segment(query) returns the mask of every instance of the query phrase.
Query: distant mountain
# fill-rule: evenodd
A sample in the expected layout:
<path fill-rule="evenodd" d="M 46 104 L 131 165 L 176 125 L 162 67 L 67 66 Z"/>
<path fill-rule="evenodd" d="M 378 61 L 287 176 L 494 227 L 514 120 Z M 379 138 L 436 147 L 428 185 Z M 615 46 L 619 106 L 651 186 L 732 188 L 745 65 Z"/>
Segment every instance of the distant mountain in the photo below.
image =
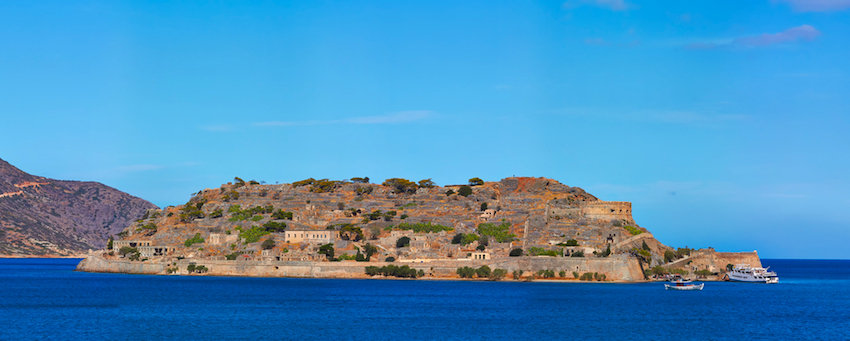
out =
<path fill-rule="evenodd" d="M 108 237 L 119 232 L 127 226 L 144 215 L 147 210 L 157 208 L 152 203 L 96 182 L 88 182 L 56 180 L 27 174 L 0 158 L 0 255 L 31 255 L 62 256 L 93 249 L 103 248 Z"/>

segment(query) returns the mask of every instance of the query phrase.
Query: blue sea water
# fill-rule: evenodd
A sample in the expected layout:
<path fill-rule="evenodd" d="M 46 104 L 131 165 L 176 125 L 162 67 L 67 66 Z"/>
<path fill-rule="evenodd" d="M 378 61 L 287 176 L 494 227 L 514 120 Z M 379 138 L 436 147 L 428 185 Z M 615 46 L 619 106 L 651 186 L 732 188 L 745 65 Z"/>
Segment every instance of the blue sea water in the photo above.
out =
<path fill-rule="evenodd" d="M 666 291 L 661 283 L 629 284 L 546 283 L 401 280 L 375 280 L 158 276 L 82 273 L 73 271 L 78 260 L 58 259 L 0 259 L 0 340 L 334 340 L 554 340 L 558 339 L 625 340 L 850 340 L 850 260 L 763 260 L 764 265 L 778 272 L 781 281 L 777 285 L 707 282 L 703 291 Z"/>

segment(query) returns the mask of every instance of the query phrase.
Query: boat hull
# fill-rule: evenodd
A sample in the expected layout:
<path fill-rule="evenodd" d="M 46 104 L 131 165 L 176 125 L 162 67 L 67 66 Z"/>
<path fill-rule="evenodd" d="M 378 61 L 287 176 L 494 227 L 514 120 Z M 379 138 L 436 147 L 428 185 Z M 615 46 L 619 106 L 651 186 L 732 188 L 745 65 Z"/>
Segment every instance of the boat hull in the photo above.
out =
<path fill-rule="evenodd" d="M 665 284 L 665 289 L 668 290 L 702 290 L 704 286 L 704 283 L 702 283 L 698 285 L 689 285 L 679 286 L 675 285 Z"/>

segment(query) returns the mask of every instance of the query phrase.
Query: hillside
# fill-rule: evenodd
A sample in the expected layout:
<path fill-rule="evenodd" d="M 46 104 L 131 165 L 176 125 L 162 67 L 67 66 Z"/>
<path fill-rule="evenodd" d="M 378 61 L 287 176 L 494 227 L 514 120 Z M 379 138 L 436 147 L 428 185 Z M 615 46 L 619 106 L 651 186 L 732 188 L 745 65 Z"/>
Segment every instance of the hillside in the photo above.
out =
<path fill-rule="evenodd" d="M 13 256 L 39 255 L 50 256 L 62 256 L 105 247 L 108 236 L 118 233 L 148 210 L 157 208 L 151 203 L 96 182 L 88 182 L 56 180 L 27 174 L 0 158 L 0 255 Z"/>
<path fill-rule="evenodd" d="M 367 243 L 378 246 L 381 260 L 387 257 L 402 259 L 439 259 L 462 258 L 481 249 L 495 257 L 507 256 L 512 249 L 521 248 L 525 253 L 546 254 L 581 251 L 589 256 L 594 252 L 603 253 L 610 246 L 627 249 L 624 243 L 634 239 L 639 245 L 647 242 L 653 257 L 658 260 L 668 248 L 657 242 L 647 233 L 636 239 L 631 237 L 647 232 L 632 219 L 630 202 L 603 202 L 579 188 L 564 185 L 554 180 L 542 178 L 509 178 L 496 182 L 482 182 L 476 186 L 437 186 L 427 182 L 416 183 L 402 179 L 392 179 L 380 186 L 355 178 L 359 182 L 318 180 L 310 179 L 292 184 L 268 185 L 239 181 L 197 193 L 187 204 L 155 212 L 124 230 L 120 237 L 137 245 L 165 246 L 169 253 L 186 257 L 214 258 L 236 253 L 253 254 L 261 251 L 260 242 L 270 238 L 276 241 L 274 252 L 281 253 L 280 259 L 321 260 L 315 249 L 324 242 L 334 243 L 335 253 L 355 253 Z M 283 231 L 333 231 L 331 235 L 311 241 L 289 238 Z M 396 247 L 396 241 L 404 235 L 412 239 L 409 247 Z M 188 247 L 184 244 L 196 235 L 205 242 Z M 466 240 L 455 240 L 458 234 L 465 234 Z"/>

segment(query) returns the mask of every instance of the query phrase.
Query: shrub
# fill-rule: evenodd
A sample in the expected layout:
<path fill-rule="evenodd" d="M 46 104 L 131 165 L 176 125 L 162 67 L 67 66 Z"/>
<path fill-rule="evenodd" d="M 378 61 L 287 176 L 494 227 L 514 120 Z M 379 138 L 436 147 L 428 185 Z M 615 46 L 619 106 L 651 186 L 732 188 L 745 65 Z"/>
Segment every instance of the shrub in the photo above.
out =
<path fill-rule="evenodd" d="M 269 232 L 264 228 L 256 226 L 252 226 L 250 229 L 244 230 L 239 233 L 239 238 L 244 238 L 246 243 L 253 243 L 258 241 L 264 235 L 269 234 Z"/>
<path fill-rule="evenodd" d="M 486 246 L 484 245 L 479 245 L 475 248 L 479 251 L 484 251 L 486 248 Z"/>
<path fill-rule="evenodd" d="M 437 233 L 443 231 L 451 231 L 455 230 L 451 227 L 446 226 L 437 224 L 433 224 L 430 222 L 422 222 L 418 223 L 401 223 L 393 227 L 392 229 L 399 230 L 411 230 L 415 233 Z M 402 217 L 406 217 L 406 215 L 402 215 Z"/>
<path fill-rule="evenodd" d="M 456 273 L 462 278 L 472 278 L 474 277 L 476 273 L 476 269 L 469 267 L 467 267 L 457 268 Z"/>
<path fill-rule="evenodd" d="M 448 189 L 445 193 L 446 196 L 450 196 L 451 195 L 456 193 L 451 189 Z"/>
<path fill-rule="evenodd" d="M 310 185 L 314 184 L 316 181 L 315 179 L 311 178 L 303 180 L 294 182 L 292 184 L 293 187 L 299 187 L 303 186 Z"/>
<path fill-rule="evenodd" d="M 480 211 L 486 211 L 488 209 L 488 205 L 485 201 L 485 203 L 481 203 L 480 207 Z"/>
<path fill-rule="evenodd" d="M 275 241 L 271 238 L 264 240 L 263 243 L 261 245 L 262 249 L 267 250 L 273 249 L 275 245 Z"/>
<path fill-rule="evenodd" d="M 579 279 L 581 280 L 585 280 L 589 281 L 593 280 L 593 273 L 587 272 L 583 274 L 582 274 Z"/>
<path fill-rule="evenodd" d="M 463 233 L 458 233 L 454 235 L 451 241 L 452 244 L 459 244 L 462 242 L 464 235 Z"/>
<path fill-rule="evenodd" d="M 396 259 L 394 257 L 390 256 L 386 258 L 385 261 L 386 262 L 394 262 Z"/>
<path fill-rule="evenodd" d="M 114 240 L 112 236 L 111 235 L 108 239 L 107 244 L 107 248 L 108 250 L 112 250 L 113 248 L 113 244 Z"/>
<path fill-rule="evenodd" d="M 138 250 L 136 249 L 137 248 L 126 246 L 120 248 L 118 253 L 123 256 L 129 254 L 138 253 Z"/>
<path fill-rule="evenodd" d="M 397 240 L 396 247 L 400 248 L 409 246 L 410 242 L 410 238 L 405 236 L 403 236 Z"/>
<path fill-rule="evenodd" d="M 483 183 L 485 182 L 481 179 L 477 177 L 475 177 L 470 179 L 469 180 L 469 186 L 477 186 L 485 184 Z"/>
<path fill-rule="evenodd" d="M 420 180 L 418 183 L 419 187 L 426 188 L 432 188 L 436 186 L 436 185 L 430 178 L 428 179 Z"/>
<path fill-rule="evenodd" d="M 260 215 L 256 215 L 250 218 L 251 221 L 256 222 L 261 220 L 264 218 Z"/>
<path fill-rule="evenodd" d="M 514 248 L 516 249 L 512 249 L 509 254 L 510 257 L 518 257 L 523 255 L 523 250 L 520 248 Z"/>
<path fill-rule="evenodd" d="M 529 254 L 533 256 L 549 256 L 556 257 L 560 255 L 561 254 L 557 251 L 553 250 L 548 250 L 538 247 L 531 247 L 529 250 Z"/>
<path fill-rule="evenodd" d="M 332 192 L 337 188 L 341 186 L 341 181 L 337 181 L 326 179 L 318 180 L 313 182 L 310 191 L 314 193 L 328 193 Z"/>
<path fill-rule="evenodd" d="M 476 275 L 480 278 L 489 278 L 491 274 L 491 270 L 488 265 L 484 265 L 475 270 Z"/>
<path fill-rule="evenodd" d="M 399 218 L 403 220 L 409 217 L 407 214 L 403 214 L 400 216 L 401 217 Z"/>
<path fill-rule="evenodd" d="M 521 270 L 514 270 L 512 273 L 513 280 L 514 279 L 516 280 L 520 279 L 523 273 L 523 271 Z"/>
<path fill-rule="evenodd" d="M 341 239 L 345 240 L 358 241 L 363 239 L 364 235 L 362 229 L 358 226 L 350 224 L 343 224 L 340 230 L 340 235 Z"/>
<path fill-rule="evenodd" d="M 479 236 L 475 234 L 463 234 L 463 237 L 461 241 L 461 245 L 467 245 L 473 242 L 473 241 L 477 241 L 479 238 Z"/>
<path fill-rule="evenodd" d="M 563 270 L 558 273 L 558 277 L 563 278 L 567 277 L 566 276 L 566 271 L 563 271 Z"/>
<path fill-rule="evenodd" d="M 351 182 L 356 183 L 369 183 L 369 177 L 354 177 L 350 179 Z"/>
<path fill-rule="evenodd" d="M 631 235 L 637 235 L 643 233 L 643 231 L 632 226 L 623 226 L 623 228 L 627 230 Z"/>
<path fill-rule="evenodd" d="M 238 256 L 242 255 L 242 253 L 241 251 L 237 251 L 230 254 L 228 254 L 225 256 L 227 260 L 235 260 Z"/>
<path fill-rule="evenodd" d="M 477 230 L 479 234 L 483 236 L 487 236 L 495 238 L 497 242 L 502 243 L 510 242 L 516 239 L 516 234 L 511 234 L 510 231 L 511 223 L 505 220 L 501 225 L 497 225 L 490 223 L 483 223 L 479 224 Z"/>
<path fill-rule="evenodd" d="M 675 254 L 674 252 L 670 250 L 666 250 L 664 253 L 664 257 L 665 263 L 668 263 L 675 259 Z"/>
<path fill-rule="evenodd" d="M 466 197 L 472 194 L 472 190 L 470 186 L 464 185 L 459 188 L 458 195 L 460 195 Z"/>
<path fill-rule="evenodd" d="M 391 187 L 394 193 L 400 194 L 407 193 L 411 193 L 415 192 L 418 188 L 417 184 L 411 181 L 405 179 L 399 178 L 393 178 L 385 180 L 382 184 L 384 186 Z"/>
<path fill-rule="evenodd" d="M 578 246 L 578 244 L 577 240 L 573 239 L 569 239 L 565 244 L 567 246 Z"/>
<path fill-rule="evenodd" d="M 293 213 L 291 212 L 283 211 L 282 209 L 278 209 L 272 213 L 271 218 L 277 220 L 281 220 L 285 219 L 288 220 L 292 220 L 293 218 Z"/>
<path fill-rule="evenodd" d="M 264 223 L 262 226 L 266 231 L 274 233 L 277 232 L 283 232 L 287 226 L 287 224 L 282 222 L 278 222 L 271 221 Z"/>
<path fill-rule="evenodd" d="M 196 233 L 193 237 L 188 239 L 184 242 L 184 246 L 189 247 L 194 244 L 203 243 L 204 243 L 204 239 L 200 237 L 200 233 Z"/>
<path fill-rule="evenodd" d="M 492 271 L 489 277 L 490 280 L 497 281 L 503 278 L 507 275 L 507 270 L 498 268 Z"/>
<path fill-rule="evenodd" d="M 572 272 L 572 273 L 575 279 L 579 279 L 580 275 L 579 272 L 575 271 Z"/>
<path fill-rule="evenodd" d="M 585 257 L 583 251 L 577 251 L 570 254 L 570 257 Z"/>
<path fill-rule="evenodd" d="M 223 216 L 223 210 L 221 209 L 217 209 L 213 211 L 210 216 L 212 218 L 219 218 Z"/>
<path fill-rule="evenodd" d="M 424 271 L 411 268 L 407 265 L 399 267 L 395 265 L 388 265 L 379 268 L 375 266 L 370 266 L 366 267 L 366 274 L 372 276 L 378 275 L 391 276 L 403 278 L 415 278 L 418 276 L 424 276 Z"/>

